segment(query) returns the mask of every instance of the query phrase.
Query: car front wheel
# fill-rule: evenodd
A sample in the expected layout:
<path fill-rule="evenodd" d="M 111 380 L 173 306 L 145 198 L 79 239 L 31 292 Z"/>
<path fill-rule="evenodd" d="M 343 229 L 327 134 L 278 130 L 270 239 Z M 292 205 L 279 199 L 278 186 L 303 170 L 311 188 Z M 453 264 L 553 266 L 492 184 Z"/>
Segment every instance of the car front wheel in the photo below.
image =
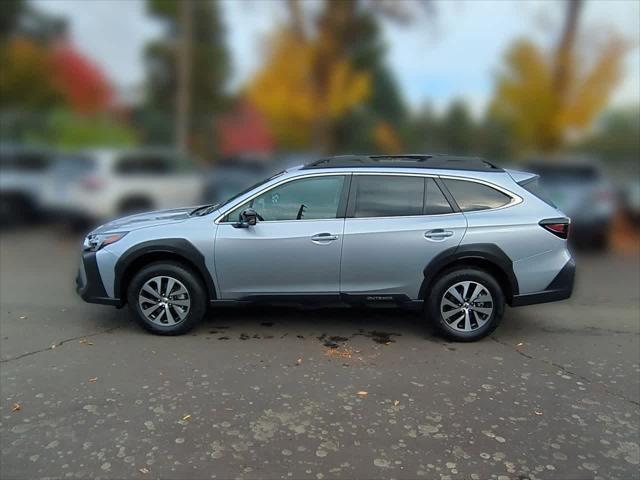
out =
<path fill-rule="evenodd" d="M 177 335 L 185 333 L 194 327 L 204 316 L 206 312 L 206 293 L 198 277 L 186 266 L 176 263 L 152 263 L 143 268 L 134 276 L 129 285 L 128 292 L 128 304 L 139 324 L 153 333 L 163 335 Z"/>
<path fill-rule="evenodd" d="M 438 331 L 446 337 L 459 341 L 472 341 L 477 340 L 491 333 L 499 324 L 504 311 L 504 295 L 498 283 L 493 276 L 482 270 L 471 268 L 461 268 L 446 272 L 435 282 L 427 299 L 426 306 L 428 316 Z"/>

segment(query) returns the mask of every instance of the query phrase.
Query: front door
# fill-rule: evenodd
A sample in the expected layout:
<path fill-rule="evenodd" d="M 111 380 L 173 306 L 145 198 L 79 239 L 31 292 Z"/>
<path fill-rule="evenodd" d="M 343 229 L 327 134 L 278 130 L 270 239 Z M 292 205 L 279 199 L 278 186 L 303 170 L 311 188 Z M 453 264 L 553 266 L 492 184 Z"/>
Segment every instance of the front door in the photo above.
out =
<path fill-rule="evenodd" d="M 215 247 L 215 259 L 216 271 L 222 299 L 239 299 L 250 296 L 308 295 L 339 294 L 340 259 L 344 225 L 345 192 L 348 176 L 343 174 L 313 176 L 291 180 L 272 187 L 232 210 L 218 226 Z M 247 208 L 252 208 L 260 215 L 257 225 L 239 229 L 234 225 L 239 219 L 239 214 Z"/>

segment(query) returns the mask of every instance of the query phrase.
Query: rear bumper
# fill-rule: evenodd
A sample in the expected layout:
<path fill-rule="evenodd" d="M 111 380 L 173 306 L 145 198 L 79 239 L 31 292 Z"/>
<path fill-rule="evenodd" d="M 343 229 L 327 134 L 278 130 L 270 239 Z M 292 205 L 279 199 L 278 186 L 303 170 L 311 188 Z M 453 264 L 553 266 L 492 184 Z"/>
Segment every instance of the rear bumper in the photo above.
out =
<path fill-rule="evenodd" d="M 545 303 L 559 301 L 567 299 L 572 295 L 574 284 L 576 266 L 575 261 L 571 257 L 545 290 L 536 293 L 516 295 L 512 298 L 511 306 L 514 307 Z"/>
<path fill-rule="evenodd" d="M 76 277 L 76 290 L 80 297 L 86 302 L 93 303 L 117 306 L 122 306 L 121 302 L 119 298 L 112 298 L 107 295 L 99 272 L 95 252 L 83 252 L 81 260 L 81 264 Z"/>

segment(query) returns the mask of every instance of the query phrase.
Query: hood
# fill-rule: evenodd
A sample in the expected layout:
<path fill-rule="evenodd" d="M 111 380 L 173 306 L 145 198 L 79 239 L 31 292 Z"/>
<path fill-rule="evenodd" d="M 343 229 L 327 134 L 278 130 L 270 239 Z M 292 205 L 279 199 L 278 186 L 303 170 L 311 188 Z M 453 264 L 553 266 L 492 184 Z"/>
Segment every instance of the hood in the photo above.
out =
<path fill-rule="evenodd" d="M 161 210 L 137 214 L 114 220 L 98 227 L 91 233 L 96 233 L 122 231 L 130 231 L 139 229 L 149 227 L 181 222 L 191 218 L 188 213 L 196 207 L 191 206 L 181 208 Z"/>

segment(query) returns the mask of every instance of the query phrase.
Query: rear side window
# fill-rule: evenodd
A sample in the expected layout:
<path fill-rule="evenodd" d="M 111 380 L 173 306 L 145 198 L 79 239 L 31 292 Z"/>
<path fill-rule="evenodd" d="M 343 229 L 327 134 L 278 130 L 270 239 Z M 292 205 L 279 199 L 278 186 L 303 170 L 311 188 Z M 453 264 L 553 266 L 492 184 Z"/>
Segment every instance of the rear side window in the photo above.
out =
<path fill-rule="evenodd" d="M 50 164 L 50 159 L 46 154 L 38 152 L 24 152 L 4 153 L 4 152 L 0 154 L 0 168 L 16 171 L 25 172 L 40 172 L 48 168 Z"/>
<path fill-rule="evenodd" d="M 461 210 L 465 212 L 483 210 L 501 207 L 508 204 L 511 200 L 509 196 L 489 186 L 475 182 L 461 180 L 443 179 L 444 183 L 451 193 Z"/>
<path fill-rule="evenodd" d="M 425 178 L 426 185 L 425 196 L 425 208 L 424 213 L 427 215 L 431 215 L 452 213 L 453 211 L 448 201 L 433 178 Z"/>
<path fill-rule="evenodd" d="M 382 217 L 403 216 L 422 215 L 425 189 L 425 183 L 423 177 L 371 175 L 354 175 L 355 185 L 355 207 L 353 216 L 358 218 L 369 217 Z"/>
<path fill-rule="evenodd" d="M 529 180 L 519 183 L 519 185 L 532 194 L 547 204 L 555 208 L 557 207 L 553 202 L 550 197 L 545 190 L 540 184 L 539 177 L 534 177 L 533 179 Z"/>
<path fill-rule="evenodd" d="M 137 175 L 141 174 L 148 175 L 160 175 L 170 173 L 173 169 L 173 165 L 169 162 L 167 158 L 161 156 L 141 155 L 129 155 L 121 157 L 116 167 L 117 172 L 124 175 Z"/>

